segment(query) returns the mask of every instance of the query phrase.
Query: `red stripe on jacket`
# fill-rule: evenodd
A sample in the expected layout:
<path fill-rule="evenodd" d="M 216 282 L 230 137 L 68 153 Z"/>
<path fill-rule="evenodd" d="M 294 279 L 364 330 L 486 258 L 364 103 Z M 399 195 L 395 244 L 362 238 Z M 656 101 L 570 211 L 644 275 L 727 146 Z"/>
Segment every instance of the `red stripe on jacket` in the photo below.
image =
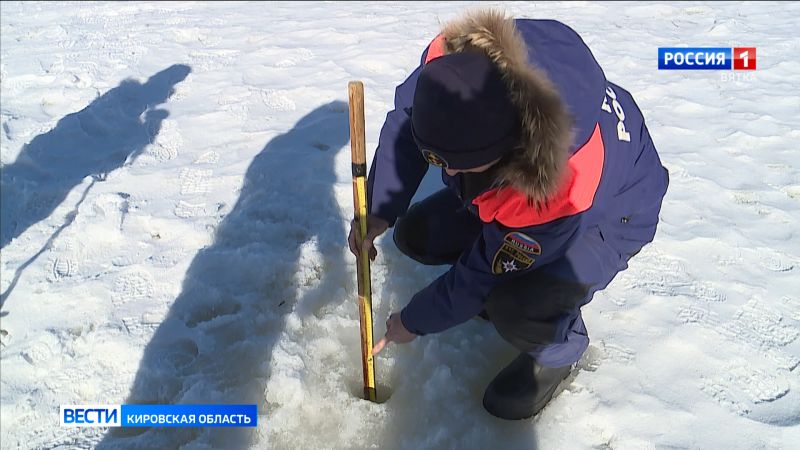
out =
<path fill-rule="evenodd" d="M 444 56 L 445 52 L 445 40 L 443 35 L 439 34 L 433 40 L 428 47 L 428 51 L 424 60 L 424 64 L 428 64 L 429 62 L 442 56 Z"/>
<path fill-rule="evenodd" d="M 482 194 L 473 200 L 473 204 L 477 206 L 481 220 L 486 223 L 496 220 L 506 227 L 521 228 L 542 224 L 586 211 L 592 206 L 595 194 L 599 186 L 604 164 L 604 145 L 598 123 L 589 141 L 569 158 L 568 163 L 566 180 L 556 194 L 544 204 L 537 207 L 528 203 L 526 195 L 510 187 L 496 188 Z"/>

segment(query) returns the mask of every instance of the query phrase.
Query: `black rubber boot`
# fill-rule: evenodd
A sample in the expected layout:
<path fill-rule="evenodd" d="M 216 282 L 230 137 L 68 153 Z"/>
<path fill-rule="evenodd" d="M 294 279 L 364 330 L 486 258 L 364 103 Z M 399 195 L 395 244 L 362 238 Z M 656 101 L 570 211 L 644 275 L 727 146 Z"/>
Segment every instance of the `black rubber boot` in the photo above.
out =
<path fill-rule="evenodd" d="M 510 420 L 517 420 L 529 418 L 538 413 L 551 399 L 559 383 L 569 375 L 572 366 L 551 368 L 540 365 L 528 353 L 522 353 L 495 377 L 486 389 L 483 400 L 484 408 L 491 414 L 497 417 Z"/>

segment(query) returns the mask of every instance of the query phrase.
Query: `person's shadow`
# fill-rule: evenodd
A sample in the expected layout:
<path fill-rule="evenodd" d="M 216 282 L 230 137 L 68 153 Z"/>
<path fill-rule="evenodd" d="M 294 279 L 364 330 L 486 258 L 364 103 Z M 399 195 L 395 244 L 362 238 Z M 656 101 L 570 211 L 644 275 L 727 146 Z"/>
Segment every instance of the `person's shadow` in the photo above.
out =
<path fill-rule="evenodd" d="M 185 79 L 191 71 L 190 66 L 177 64 L 152 76 L 144 83 L 129 79 L 99 97 L 81 111 L 67 115 L 59 121 L 54 129 L 38 136 L 25 145 L 14 162 L 0 168 L 0 248 L 4 248 L 33 225 L 49 217 L 73 189 L 89 177 L 93 179 L 84 192 L 81 202 L 95 182 L 103 181 L 110 172 L 134 161 L 156 137 L 168 112 L 157 107 L 167 101 L 174 91 L 174 86 Z M 2 295 L 3 302 L 12 290 L 23 269 L 34 260 L 40 251 L 18 269 L 14 280 Z M 48 244 L 73 221 L 76 208 L 48 240 Z"/>
<path fill-rule="evenodd" d="M 274 346 L 288 339 L 281 334 L 303 331 L 286 331 L 285 316 L 306 317 L 319 312 L 343 286 L 354 284 L 342 256 L 346 236 L 341 215 L 333 188 L 336 183 L 335 156 L 349 140 L 348 105 L 339 100 L 317 107 L 297 122 L 291 130 L 272 139 L 254 159 L 248 168 L 237 203 L 217 228 L 213 244 L 199 251 L 191 263 L 183 282 L 182 290 L 145 349 L 125 404 L 257 404 L 262 417 L 269 408 L 269 387 Z M 115 428 L 103 437 L 97 448 L 249 448 L 255 436 L 255 428 L 131 428 Z"/>

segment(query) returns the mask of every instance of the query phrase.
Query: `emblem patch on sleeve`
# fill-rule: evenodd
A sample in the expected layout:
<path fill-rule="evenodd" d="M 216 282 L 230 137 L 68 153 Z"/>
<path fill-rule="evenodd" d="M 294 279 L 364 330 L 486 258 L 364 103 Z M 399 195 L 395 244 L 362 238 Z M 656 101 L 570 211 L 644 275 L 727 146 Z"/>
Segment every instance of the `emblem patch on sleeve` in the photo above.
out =
<path fill-rule="evenodd" d="M 520 232 L 511 232 L 505 236 L 501 247 L 494 256 L 492 266 L 493 273 L 498 275 L 528 269 L 535 261 L 534 256 L 541 254 L 541 246 L 537 241 Z"/>

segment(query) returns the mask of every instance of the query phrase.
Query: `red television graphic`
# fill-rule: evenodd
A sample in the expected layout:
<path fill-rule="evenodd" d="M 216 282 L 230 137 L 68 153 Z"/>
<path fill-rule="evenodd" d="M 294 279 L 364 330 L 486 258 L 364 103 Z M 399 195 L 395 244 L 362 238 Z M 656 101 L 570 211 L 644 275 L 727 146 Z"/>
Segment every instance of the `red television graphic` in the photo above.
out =
<path fill-rule="evenodd" d="M 733 50 L 733 70 L 756 70 L 757 61 L 756 56 L 756 47 L 735 47 Z"/>

